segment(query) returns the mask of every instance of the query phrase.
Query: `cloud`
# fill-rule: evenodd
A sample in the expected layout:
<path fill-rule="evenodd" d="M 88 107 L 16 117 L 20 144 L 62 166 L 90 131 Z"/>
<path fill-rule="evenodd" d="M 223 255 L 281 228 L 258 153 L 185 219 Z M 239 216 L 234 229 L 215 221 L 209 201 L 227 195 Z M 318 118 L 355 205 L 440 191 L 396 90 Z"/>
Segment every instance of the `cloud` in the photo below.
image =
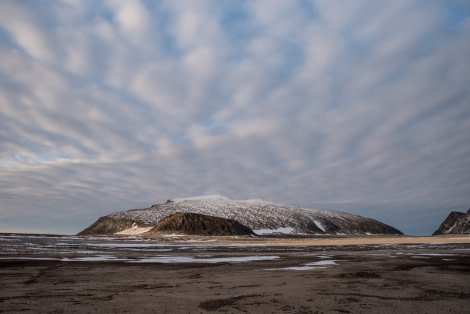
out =
<path fill-rule="evenodd" d="M 19 3 L 14 1 L 4 1 L 1 5 L 0 25 L 15 41 L 19 48 L 23 49 L 27 54 L 34 58 L 44 61 L 50 62 L 54 59 L 54 55 L 50 48 L 50 39 L 47 35 L 41 24 L 41 20 L 27 6 L 23 6 Z"/>
<path fill-rule="evenodd" d="M 131 36 L 138 36 L 142 33 L 148 30 L 149 21 L 151 18 L 149 13 L 140 1 L 109 1 L 109 6 L 115 9 L 115 18 L 118 22 L 120 27 L 123 31 Z"/>
<path fill-rule="evenodd" d="M 221 194 L 235 199 L 260 198 L 304 206 L 340 209 L 385 220 L 408 233 L 431 233 L 450 210 L 468 206 L 470 111 L 470 84 L 469 5 L 458 1 L 396 1 L 387 4 L 364 1 L 275 1 L 198 1 L 197 5 L 186 1 L 145 2 L 141 1 L 78 2 L 56 1 L 49 3 L 2 1 L 0 7 L 0 178 L 3 230 L 33 225 L 24 221 L 33 216 L 48 228 L 46 216 L 64 226 L 59 232 L 75 233 L 99 216 L 120 209 L 142 207 L 174 197 L 203 194 Z M 413 211 L 414 226 L 401 220 L 408 208 Z"/>

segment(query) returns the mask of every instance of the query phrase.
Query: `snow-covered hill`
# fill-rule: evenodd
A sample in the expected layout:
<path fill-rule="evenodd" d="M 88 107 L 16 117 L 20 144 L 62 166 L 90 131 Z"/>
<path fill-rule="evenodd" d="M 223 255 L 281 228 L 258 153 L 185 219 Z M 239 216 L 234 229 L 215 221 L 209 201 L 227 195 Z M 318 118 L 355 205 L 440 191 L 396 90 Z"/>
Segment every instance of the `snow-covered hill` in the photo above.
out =
<path fill-rule="evenodd" d="M 308 209 L 260 200 L 230 200 L 224 197 L 216 196 L 203 196 L 187 198 L 172 199 L 163 204 L 157 204 L 145 209 L 136 209 L 113 213 L 98 219 L 94 224 L 82 231 L 79 235 L 102 234 L 113 234 L 117 233 L 124 234 L 140 230 L 144 231 L 155 225 L 162 219 L 177 212 L 202 214 L 235 220 L 250 228 L 259 235 L 268 234 L 402 234 L 399 230 L 378 221 L 372 219 L 337 211 L 320 209 Z"/>

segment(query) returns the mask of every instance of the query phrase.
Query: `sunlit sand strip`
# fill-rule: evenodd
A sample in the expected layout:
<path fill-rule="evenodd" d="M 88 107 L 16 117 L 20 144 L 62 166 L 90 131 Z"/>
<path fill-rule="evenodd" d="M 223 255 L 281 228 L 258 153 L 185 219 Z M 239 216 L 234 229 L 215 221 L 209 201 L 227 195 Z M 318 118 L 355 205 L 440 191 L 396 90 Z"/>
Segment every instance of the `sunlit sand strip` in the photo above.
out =
<path fill-rule="evenodd" d="M 430 236 L 426 237 L 420 236 L 386 236 L 382 237 L 378 236 L 342 238 L 317 238 L 295 239 L 266 239 L 266 245 L 283 246 L 317 246 L 340 245 L 357 245 L 378 244 L 382 245 L 391 244 L 415 244 L 419 243 L 428 244 L 435 244 L 466 243 L 470 243 L 470 236 L 460 236 Z"/>
<path fill-rule="evenodd" d="M 208 238 L 217 243 L 231 245 L 245 245 L 249 246 L 253 245 L 266 246 L 323 246 L 346 245 L 371 245 L 375 244 L 379 245 L 396 244 L 439 244 L 462 243 L 470 243 L 470 235 L 447 235 L 443 236 L 375 236 L 353 237 L 312 238 L 255 238 L 233 237 L 214 237 L 192 236 L 187 236 L 178 239 L 174 239 L 175 242 L 185 242 L 189 241 L 193 243 L 202 243 L 207 242 Z"/>

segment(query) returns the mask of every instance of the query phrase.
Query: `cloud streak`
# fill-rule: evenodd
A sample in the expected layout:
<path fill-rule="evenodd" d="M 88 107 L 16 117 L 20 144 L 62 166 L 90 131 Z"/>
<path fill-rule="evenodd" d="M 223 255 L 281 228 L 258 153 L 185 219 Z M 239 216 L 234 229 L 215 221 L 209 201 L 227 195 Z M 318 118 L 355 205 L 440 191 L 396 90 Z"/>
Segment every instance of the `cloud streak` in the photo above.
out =
<path fill-rule="evenodd" d="M 391 3 L 311 1 L 199 1 L 195 4 L 184 1 L 112 1 L 104 2 L 63 0 L 41 5 L 33 1 L 1 1 L 0 6 L 0 139 L 0 231 L 77 232 L 99 216 L 113 211 L 146 206 L 169 198 L 205 194 L 221 194 L 234 199 L 260 198 L 304 206 L 333 208 L 381 219 L 411 234 L 430 234 L 451 210 L 464 210 L 469 206 L 470 176 L 470 61 L 470 39 L 469 5 L 460 1 L 397 1 Z"/>

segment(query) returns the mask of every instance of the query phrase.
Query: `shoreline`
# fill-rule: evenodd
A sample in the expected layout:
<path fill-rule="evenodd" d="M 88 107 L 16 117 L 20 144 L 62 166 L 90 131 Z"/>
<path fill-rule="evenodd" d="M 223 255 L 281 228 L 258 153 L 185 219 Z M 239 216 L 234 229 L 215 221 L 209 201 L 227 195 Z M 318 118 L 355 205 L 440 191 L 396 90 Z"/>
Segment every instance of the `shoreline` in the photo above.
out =
<path fill-rule="evenodd" d="M 143 234 L 127 235 L 122 234 L 108 235 L 90 235 L 86 236 L 54 234 L 14 233 L 0 233 L 0 236 L 50 237 L 55 238 L 66 237 L 86 239 L 100 239 L 124 241 L 137 241 L 141 240 L 145 241 L 164 242 L 191 242 L 203 244 L 204 243 L 239 243 L 260 245 L 260 244 L 280 246 L 309 246 L 344 245 L 391 244 L 412 244 L 416 243 L 433 244 L 470 243 L 470 234 L 437 235 L 433 236 L 395 235 L 307 235 L 282 236 L 280 235 L 250 237 L 240 236 L 205 236 L 182 234 L 159 234 L 147 235 Z"/>
<path fill-rule="evenodd" d="M 0 311 L 11 313 L 142 313 L 292 313 L 464 313 L 470 301 L 470 236 L 446 236 L 418 237 L 402 236 L 306 239 L 172 236 L 149 239 L 133 237 L 52 237 L 44 236 L 3 237 L 0 257 L 0 284 L 8 289 L 0 289 Z"/>
<path fill-rule="evenodd" d="M 231 244 L 237 243 L 249 245 L 282 246 L 324 246 L 359 245 L 378 244 L 382 245 L 391 244 L 413 244 L 417 243 L 432 244 L 470 243 L 470 235 L 449 235 L 427 236 L 388 235 L 344 236 L 339 236 L 335 235 L 331 236 L 311 237 L 277 237 L 273 236 L 269 237 L 245 237 L 235 236 L 231 237 L 223 236 L 206 236 L 184 235 L 164 235 L 160 234 L 149 236 L 138 235 L 130 236 L 114 236 L 105 238 L 124 240 L 144 240 L 168 242 L 190 242 L 202 244 L 206 243 Z"/>

